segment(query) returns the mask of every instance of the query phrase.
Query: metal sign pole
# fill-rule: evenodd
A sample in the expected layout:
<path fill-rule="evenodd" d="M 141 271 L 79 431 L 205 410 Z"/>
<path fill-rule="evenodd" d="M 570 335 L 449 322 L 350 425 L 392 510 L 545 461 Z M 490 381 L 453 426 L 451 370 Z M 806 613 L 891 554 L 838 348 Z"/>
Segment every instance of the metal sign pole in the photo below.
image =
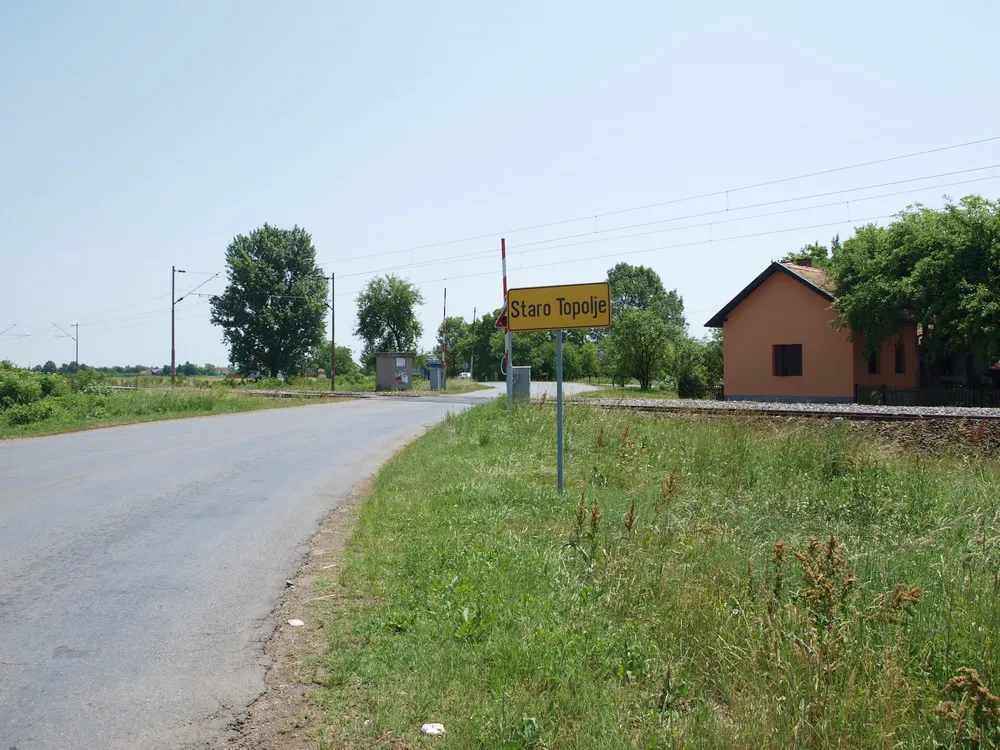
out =
<path fill-rule="evenodd" d="M 508 318 L 508 325 L 505 331 L 505 350 L 504 361 L 505 369 L 506 389 L 508 404 L 512 404 L 513 400 L 512 348 L 512 334 L 509 327 L 509 316 Z M 505 238 L 501 238 L 502 269 L 503 275 L 503 289 L 505 309 L 507 309 L 508 297 L 506 262 Z"/>
<path fill-rule="evenodd" d="M 557 483 L 558 491 L 562 494 L 564 486 L 564 466 L 563 421 L 563 331 L 559 330 L 556 334 L 556 370 L 557 404 Z"/>

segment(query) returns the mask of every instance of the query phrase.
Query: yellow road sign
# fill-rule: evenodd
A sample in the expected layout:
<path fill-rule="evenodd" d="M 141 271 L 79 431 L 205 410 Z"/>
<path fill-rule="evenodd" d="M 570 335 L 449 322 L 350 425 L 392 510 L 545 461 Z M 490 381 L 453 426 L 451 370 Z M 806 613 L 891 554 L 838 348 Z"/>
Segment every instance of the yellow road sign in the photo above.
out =
<path fill-rule="evenodd" d="M 512 289 L 508 290 L 507 321 L 510 331 L 517 332 L 547 330 L 561 330 L 611 327 L 611 309 L 610 290 L 607 282 L 596 283 Z"/>

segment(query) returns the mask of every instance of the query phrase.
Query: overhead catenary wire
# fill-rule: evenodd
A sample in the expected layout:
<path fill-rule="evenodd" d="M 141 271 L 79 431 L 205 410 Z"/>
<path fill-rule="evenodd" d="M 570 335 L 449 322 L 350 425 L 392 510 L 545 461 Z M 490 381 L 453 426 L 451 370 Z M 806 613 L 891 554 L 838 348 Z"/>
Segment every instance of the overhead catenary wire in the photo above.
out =
<path fill-rule="evenodd" d="M 583 257 L 579 257 L 524 266 L 524 270 L 597 260 L 622 257 L 659 251 L 739 240 L 821 228 L 836 227 L 859 222 L 868 222 L 891 218 L 896 214 L 885 214 L 850 220 L 842 220 L 750 233 L 719 238 L 711 238 L 681 243 Z M 418 287 L 496 274 L 496 269 L 455 276 L 445 276 L 411 282 Z M 341 293 L 336 296 L 351 296 L 357 294 L 357 290 Z"/>
<path fill-rule="evenodd" d="M 615 241 L 655 234 L 721 225 L 786 214 L 833 207 L 908 194 L 998 179 L 1000 174 L 979 178 L 945 183 L 867 196 L 764 213 L 754 214 L 632 234 L 594 238 L 594 234 L 601 234 L 648 226 L 652 226 L 685 219 L 733 213 L 733 211 L 713 211 L 624 226 L 593 232 L 589 232 L 516 245 L 510 248 L 512 252 L 529 253 L 559 249 L 603 242 Z M 340 273 L 341 279 L 383 273 L 387 271 L 436 266 L 452 262 L 466 262 L 495 256 L 495 248 L 437 259 L 350 273 Z M 864 187 L 759 203 L 733 210 L 743 210 L 785 204 L 802 200 L 909 182 L 914 180 L 905 180 Z M 537 247 L 543 243 L 557 242 L 563 239 L 574 239 L 582 237 L 589 238 L 581 241 Z M 993 166 L 942 174 L 958 174 L 992 168 L 1000 168 L 998 164 Z"/>
<path fill-rule="evenodd" d="M 728 196 L 735 193 L 831 174 L 943 152 L 991 142 L 1000 141 L 1000 135 L 888 157 L 872 160 L 765 181 L 642 205 L 635 206 L 511 229 L 499 230 L 477 235 L 376 253 L 370 253 L 329 261 L 333 263 L 343 263 L 355 260 L 379 257 L 404 252 L 409 252 L 440 247 L 541 229 L 639 211 L 713 197 Z"/>
<path fill-rule="evenodd" d="M 323 263 L 344 263 L 354 260 L 371 258 L 462 243 L 562 225 L 580 221 L 600 218 L 686 202 L 711 197 L 727 196 L 744 191 L 872 166 L 993 142 L 1000 140 L 1000 135 L 872 160 L 770 180 L 674 199 L 582 216 L 572 219 L 565 219 L 446 241 L 426 244 L 402 249 L 329 260 Z M 162 294 L 132 303 L 111 308 L 86 316 L 83 325 L 89 326 L 104 325 L 129 318 L 129 316 L 117 317 L 104 320 L 93 320 L 109 313 L 157 302 L 171 295 Z M 526 247 L 530 244 L 550 243 L 572 238 L 574 234 L 566 237 L 535 241 L 531 243 L 522 243 L 519 247 Z M 586 234 L 615 232 L 641 225 L 629 225 L 624 227 L 595 230 Z M 729 212 L 770 205 L 772 201 L 748 206 L 728 208 Z M 189 273 L 216 276 L 222 271 L 189 271 Z M 403 264 L 393 268 L 420 267 L 415 264 Z M 659 222 L 677 221 L 682 217 L 673 217 Z M 484 256 L 496 251 L 491 250 L 478 252 Z M 380 269 L 361 273 L 378 273 L 388 269 Z M 841 192 L 852 192 L 867 188 L 856 188 Z M 909 180 L 882 184 L 899 184 Z M 829 195 L 834 193 L 824 193 L 811 196 Z M 785 200 L 805 200 L 807 197 Z M 931 179 L 933 176 L 913 179 Z M 697 214 L 686 218 L 697 218 Z M 939 176 L 954 173 L 943 173 Z M 702 215 L 718 212 L 709 212 Z"/>

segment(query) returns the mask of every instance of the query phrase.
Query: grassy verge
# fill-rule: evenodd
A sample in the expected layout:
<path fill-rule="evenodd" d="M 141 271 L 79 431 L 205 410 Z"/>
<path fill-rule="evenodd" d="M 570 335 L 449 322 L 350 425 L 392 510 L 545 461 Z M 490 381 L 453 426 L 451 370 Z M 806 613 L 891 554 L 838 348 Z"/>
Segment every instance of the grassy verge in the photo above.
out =
<path fill-rule="evenodd" d="M 94 392 L 75 392 L 53 397 L 0 412 L 0 439 L 45 435 L 101 427 L 167 419 L 285 407 L 318 402 L 314 399 L 302 400 L 255 397 L 247 394 L 208 390 L 204 392 L 172 391 L 165 389 L 126 391 L 109 391 L 105 389 Z"/>
<path fill-rule="evenodd" d="M 328 648 L 305 665 L 304 681 L 315 685 L 316 741 L 321 748 L 421 746 L 420 724 L 440 720 L 448 730 L 441 747 L 570 748 L 668 747 L 812 747 L 989 746 L 1000 738 L 1000 668 L 1000 461 L 984 458 L 944 458 L 913 454 L 847 425 L 649 418 L 577 405 L 567 408 L 567 493 L 554 492 L 554 427 L 551 407 L 525 406 L 510 418 L 496 402 L 453 417 L 399 454 L 379 475 L 363 507 L 341 571 L 318 583 Z"/>
<path fill-rule="evenodd" d="M 577 396 L 585 398 L 601 398 L 617 399 L 626 398 L 643 399 L 672 400 L 677 399 L 677 395 L 674 391 L 655 390 L 643 391 L 636 387 L 607 387 L 599 390 L 582 392 Z"/>

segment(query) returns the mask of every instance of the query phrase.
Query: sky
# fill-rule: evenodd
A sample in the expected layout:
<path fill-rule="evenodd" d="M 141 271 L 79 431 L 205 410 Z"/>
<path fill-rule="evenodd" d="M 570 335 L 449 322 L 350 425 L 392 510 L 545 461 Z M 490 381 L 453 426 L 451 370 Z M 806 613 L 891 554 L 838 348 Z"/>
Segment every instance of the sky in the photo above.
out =
<path fill-rule="evenodd" d="M 942 206 L 945 195 L 1000 197 L 1000 59 L 993 34 L 1000 25 L 1000 3 L 971 0 L 955 7 L 936 2 L 747 3 L 605 2 L 264 2 L 229 0 L 159 3 L 50 1 L 0 4 L 0 357 L 24 365 L 74 359 L 73 324 L 79 324 L 80 361 L 97 366 L 169 363 L 171 266 L 179 267 L 178 295 L 208 280 L 198 294 L 224 289 L 224 251 L 233 238 L 267 223 L 310 231 L 324 272 L 336 274 L 336 340 L 358 351 L 355 297 L 366 280 L 389 270 L 418 284 L 424 295 L 422 348 L 432 347 L 447 287 L 448 315 L 472 316 L 502 306 L 500 238 L 506 238 L 511 287 L 600 281 L 618 261 L 650 266 L 683 297 L 692 334 L 772 260 L 811 241 L 847 238 L 858 224 L 887 222 L 909 203 Z M 229 353 L 209 319 L 209 298 L 190 295 L 177 304 L 177 361 L 226 364 Z"/>

